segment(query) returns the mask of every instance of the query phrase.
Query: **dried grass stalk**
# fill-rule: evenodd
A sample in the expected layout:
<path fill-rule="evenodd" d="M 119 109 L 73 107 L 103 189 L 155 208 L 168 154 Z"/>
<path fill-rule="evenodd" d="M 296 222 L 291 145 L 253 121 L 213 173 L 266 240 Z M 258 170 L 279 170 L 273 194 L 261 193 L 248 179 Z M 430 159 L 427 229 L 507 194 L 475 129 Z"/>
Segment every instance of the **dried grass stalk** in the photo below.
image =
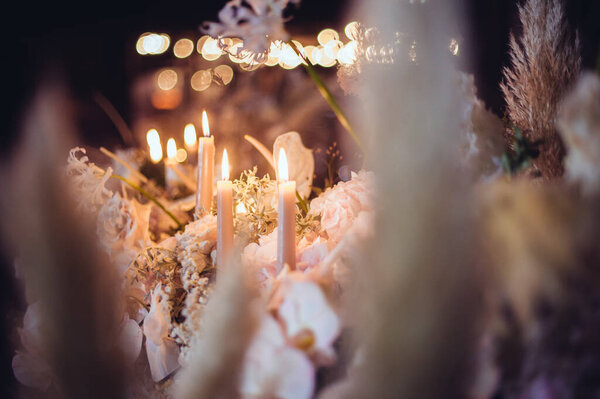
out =
<path fill-rule="evenodd" d="M 242 268 L 237 255 L 236 260 L 231 262 L 219 271 L 215 289 L 207 306 L 196 340 L 193 344 L 189 362 L 177 375 L 174 388 L 175 397 L 179 399 L 218 398 L 233 398 L 238 397 L 239 378 L 245 353 L 256 326 L 255 288 Z"/>
<path fill-rule="evenodd" d="M 552 178 L 561 176 L 564 169 L 562 163 L 565 152 L 563 144 L 555 126 L 556 122 L 558 105 L 566 91 L 579 74 L 581 63 L 579 37 L 570 32 L 564 13 L 562 0 L 526 0 L 525 4 L 519 6 L 519 14 L 522 27 L 522 35 L 517 39 L 513 33 L 510 38 L 510 48 L 511 66 L 504 68 L 504 80 L 500 85 L 507 104 L 507 114 L 512 123 L 525 131 L 527 139 L 539 143 L 540 155 L 534 162 L 534 166 L 543 178 Z"/>
<path fill-rule="evenodd" d="M 472 233 L 470 226 L 471 191 L 459 177 L 458 151 L 451 151 L 460 137 L 458 104 L 455 100 L 454 72 L 443 59 L 447 51 L 446 29 L 452 25 L 456 5 L 454 1 L 432 2 L 425 5 L 379 0 L 365 3 L 365 14 L 375 18 L 368 23 L 378 27 L 385 38 L 400 28 L 411 31 L 419 41 L 419 65 L 415 65 L 407 54 L 402 55 L 390 66 L 367 66 L 362 94 L 366 96 L 363 115 L 376 141 L 372 153 L 367 157 L 377 173 L 377 210 L 376 239 L 356 265 L 358 288 L 347 297 L 356 299 L 347 314 L 355 316 L 359 354 L 346 382 L 323 393 L 322 398 L 443 398 L 465 397 L 465 380 L 478 308 L 476 275 L 470 257 Z"/>
<path fill-rule="evenodd" d="M 36 97 L 25 121 L 24 141 L 14 161 L 9 175 L 2 178 L 3 226 L 4 239 L 20 260 L 28 288 L 40 303 L 46 323 L 42 335 L 47 359 L 55 378 L 55 388 L 46 396 L 69 398 L 123 398 L 123 379 L 125 375 L 117 348 L 117 334 L 120 315 L 118 304 L 118 284 L 111 272 L 112 268 L 94 245 L 92 223 L 74 212 L 75 207 L 63 178 L 68 136 L 73 131 L 68 99 L 60 86 L 49 85 L 42 88 Z"/>

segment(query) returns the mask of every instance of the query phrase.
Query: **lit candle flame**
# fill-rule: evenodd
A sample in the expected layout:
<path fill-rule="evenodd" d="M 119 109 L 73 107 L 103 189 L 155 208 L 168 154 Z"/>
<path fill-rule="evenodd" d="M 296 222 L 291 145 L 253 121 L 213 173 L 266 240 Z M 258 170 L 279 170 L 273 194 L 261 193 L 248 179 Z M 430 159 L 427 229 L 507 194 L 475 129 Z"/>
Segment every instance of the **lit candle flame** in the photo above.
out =
<path fill-rule="evenodd" d="M 162 148 L 159 135 L 156 129 L 150 129 L 147 133 L 146 137 L 149 148 L 150 158 L 153 163 L 158 163 L 162 159 L 163 155 Z"/>
<path fill-rule="evenodd" d="M 278 172 L 279 180 L 282 181 L 287 181 L 289 178 L 288 162 L 286 154 L 283 148 L 281 148 L 279 153 L 278 162 Z"/>
<path fill-rule="evenodd" d="M 210 132 L 208 120 L 206 111 L 204 110 L 203 109 L 202 116 L 202 125 L 203 133 L 205 137 L 209 137 L 210 136 Z"/>
<path fill-rule="evenodd" d="M 228 180 L 229 180 L 229 175 L 230 171 L 227 152 L 224 148 L 223 155 L 221 166 L 222 169 L 221 173 L 222 179 L 223 181 Z"/>
<path fill-rule="evenodd" d="M 196 144 L 197 138 L 195 126 L 190 123 L 185 126 L 184 131 L 184 142 L 186 146 L 190 148 L 194 146 Z"/>
<path fill-rule="evenodd" d="M 166 146 L 167 155 L 168 159 L 172 160 L 176 157 L 177 153 L 177 148 L 175 140 L 173 138 L 169 138 L 167 142 L 167 148 Z"/>

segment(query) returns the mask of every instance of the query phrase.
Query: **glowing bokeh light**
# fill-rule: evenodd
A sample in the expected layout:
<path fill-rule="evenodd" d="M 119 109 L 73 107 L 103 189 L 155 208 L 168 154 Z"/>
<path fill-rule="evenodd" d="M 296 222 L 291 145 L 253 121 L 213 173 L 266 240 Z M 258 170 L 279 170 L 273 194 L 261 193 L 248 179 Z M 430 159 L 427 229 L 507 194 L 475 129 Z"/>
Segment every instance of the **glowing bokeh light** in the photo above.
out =
<path fill-rule="evenodd" d="M 162 90 L 171 90 L 176 86 L 178 81 L 178 77 L 177 72 L 171 69 L 165 69 L 160 72 L 157 77 L 157 83 L 158 87 Z"/>
<path fill-rule="evenodd" d="M 215 68 L 213 72 L 215 76 L 217 76 L 222 82 L 225 85 L 229 84 L 232 81 L 234 72 L 233 71 L 233 70 L 230 66 L 226 65 L 220 65 Z"/>
<path fill-rule="evenodd" d="M 192 75 L 190 82 L 192 89 L 196 91 L 203 91 L 207 89 L 211 85 L 212 81 L 212 76 L 209 70 L 199 70 Z"/>
<path fill-rule="evenodd" d="M 358 38 L 358 33 L 359 23 L 355 21 L 352 21 L 345 26 L 344 31 L 344 32 L 346 36 L 349 40 L 357 40 Z"/>
<path fill-rule="evenodd" d="M 209 61 L 213 61 L 219 58 L 223 53 L 221 49 L 219 48 L 217 40 L 210 37 L 208 37 L 204 43 L 202 48 L 201 53 L 204 58 Z"/>
<path fill-rule="evenodd" d="M 177 162 L 182 163 L 187 159 L 187 151 L 184 149 L 182 148 L 178 148 L 176 152 L 175 159 Z"/>
<path fill-rule="evenodd" d="M 179 40 L 175 43 L 173 47 L 173 51 L 174 55 L 178 58 L 185 58 L 191 55 L 194 49 L 194 43 L 192 40 L 185 38 Z"/>
<path fill-rule="evenodd" d="M 334 30 L 329 28 L 325 28 L 327 29 L 324 29 L 318 34 L 317 39 L 319 43 L 323 46 L 325 46 L 329 41 L 334 40 L 339 40 L 339 34 Z"/>

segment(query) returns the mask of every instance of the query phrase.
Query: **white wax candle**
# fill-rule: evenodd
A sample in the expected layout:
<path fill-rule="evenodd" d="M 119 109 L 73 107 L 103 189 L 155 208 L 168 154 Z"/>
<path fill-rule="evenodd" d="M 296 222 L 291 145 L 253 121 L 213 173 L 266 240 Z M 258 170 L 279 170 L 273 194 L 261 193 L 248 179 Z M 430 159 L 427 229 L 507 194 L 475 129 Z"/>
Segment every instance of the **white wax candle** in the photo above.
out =
<path fill-rule="evenodd" d="M 176 156 L 177 149 L 175 140 L 173 138 L 169 138 L 167 142 L 166 150 L 167 154 L 167 158 L 165 161 L 165 185 L 168 190 L 174 188 L 177 184 L 177 175 L 174 169 L 176 162 L 175 158 Z"/>
<path fill-rule="evenodd" d="M 233 218 L 233 192 L 232 183 L 229 179 L 229 169 L 227 153 L 224 149 L 222 165 L 222 180 L 217 182 L 217 266 L 225 265 L 232 249 L 234 233 Z"/>
<path fill-rule="evenodd" d="M 210 212 L 212 207 L 213 195 L 214 163 L 214 154 L 215 150 L 214 143 L 214 138 L 210 134 L 206 112 L 203 110 L 203 129 L 204 137 L 199 139 L 199 145 L 197 177 L 196 204 L 196 214 L 200 215 L 206 212 Z"/>
<path fill-rule="evenodd" d="M 278 164 L 278 179 L 279 177 L 278 189 L 278 270 L 281 270 L 286 263 L 292 271 L 296 266 L 296 244 L 295 240 L 296 234 L 295 228 L 296 218 L 296 207 L 295 203 L 296 197 L 296 183 L 293 181 L 288 181 L 288 166 L 285 152 L 282 148 L 279 153 Z"/>

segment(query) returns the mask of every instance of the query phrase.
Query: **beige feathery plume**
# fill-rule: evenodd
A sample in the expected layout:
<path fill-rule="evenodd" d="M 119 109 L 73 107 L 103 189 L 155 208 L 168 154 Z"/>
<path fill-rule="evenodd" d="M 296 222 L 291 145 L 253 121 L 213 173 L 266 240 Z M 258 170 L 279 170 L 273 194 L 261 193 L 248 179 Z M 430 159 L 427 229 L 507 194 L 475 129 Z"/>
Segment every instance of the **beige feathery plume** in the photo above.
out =
<path fill-rule="evenodd" d="M 555 127 L 559 102 L 579 73 L 581 64 L 579 40 L 577 35 L 573 36 L 569 30 L 561 0 L 528 0 L 518 8 L 522 28 L 522 35 L 518 39 L 511 33 L 510 42 L 511 67 L 504 68 L 504 80 L 500 85 L 506 101 L 508 117 L 513 124 L 524 130 L 527 138 L 534 142 L 539 142 L 540 156 L 533 163 L 539 174 L 545 178 L 554 178 L 563 175 L 562 161 L 565 153 L 564 147 Z"/>
<path fill-rule="evenodd" d="M 459 113 L 452 82 L 454 72 L 444 60 L 447 50 L 447 28 L 455 23 L 456 1 L 443 1 L 414 4 L 378 0 L 365 2 L 365 14 L 375 19 L 368 24 L 379 27 L 384 37 L 392 36 L 398 27 L 411 31 L 417 39 L 419 64 L 415 65 L 408 54 L 402 55 L 390 66 L 365 68 L 364 93 L 364 116 L 377 143 L 368 156 L 376 173 L 376 238 L 364 257 L 356 262 L 355 271 L 358 288 L 347 297 L 356 299 L 346 314 L 355 315 L 358 355 L 345 383 L 323 393 L 323 398 L 439 398 L 465 397 L 465 381 L 479 307 L 476 274 L 470 255 L 474 249 L 471 227 L 473 200 L 471 188 L 459 177 L 458 151 L 452 151 L 459 138 Z"/>
<path fill-rule="evenodd" d="M 68 150 L 67 141 L 73 129 L 69 111 L 70 105 L 62 87 L 48 84 L 39 91 L 25 119 L 23 142 L 7 175 L 2 178 L 2 216 L 4 240 L 20 261 L 26 284 L 42 309 L 40 322 L 44 328 L 40 331 L 44 357 L 52 370 L 54 386 L 48 393 L 48 397 L 81 398 L 123 398 L 123 380 L 125 376 L 118 348 L 117 330 L 120 322 L 118 283 L 113 278 L 112 268 L 94 245 L 92 223 L 82 215 L 75 215 L 75 207 L 64 180 L 64 167 Z"/>
<path fill-rule="evenodd" d="M 253 283 L 243 269 L 238 256 L 231 256 L 236 259 L 219 270 L 215 289 L 210 299 L 200 324 L 198 334 L 191 350 L 189 361 L 177 375 L 174 388 L 174 397 L 180 399 L 222 399 L 238 397 L 239 377 L 245 352 L 256 328 L 256 291 Z"/>

